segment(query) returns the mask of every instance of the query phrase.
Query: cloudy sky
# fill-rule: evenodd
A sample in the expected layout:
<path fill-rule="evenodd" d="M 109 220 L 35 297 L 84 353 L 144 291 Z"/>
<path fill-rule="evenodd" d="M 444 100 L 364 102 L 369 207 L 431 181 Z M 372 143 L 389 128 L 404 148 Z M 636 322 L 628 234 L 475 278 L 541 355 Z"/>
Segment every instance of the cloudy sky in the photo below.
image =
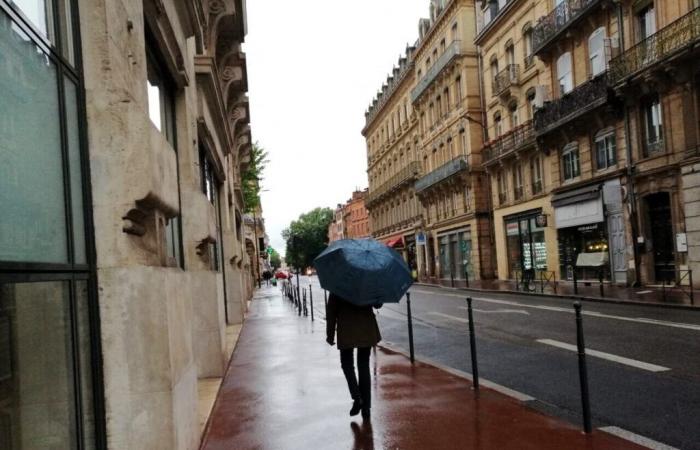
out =
<path fill-rule="evenodd" d="M 265 173 L 262 198 L 267 230 L 272 246 L 283 253 L 285 248 L 280 232 L 302 213 L 317 207 L 332 207 L 348 199 L 354 189 L 367 187 L 365 142 L 360 132 L 364 125 L 364 112 L 408 43 L 414 43 L 418 34 L 418 18 L 428 16 L 429 0 L 248 0 L 248 34 L 245 46 L 247 55 L 252 136 L 268 151 L 270 161 Z"/>

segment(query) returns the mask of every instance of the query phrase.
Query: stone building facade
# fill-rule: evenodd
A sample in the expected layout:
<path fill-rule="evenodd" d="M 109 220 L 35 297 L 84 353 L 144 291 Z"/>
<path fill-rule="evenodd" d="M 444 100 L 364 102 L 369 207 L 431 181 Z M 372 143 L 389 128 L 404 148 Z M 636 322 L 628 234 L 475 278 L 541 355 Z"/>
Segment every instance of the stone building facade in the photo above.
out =
<path fill-rule="evenodd" d="M 352 196 L 346 203 L 344 207 L 344 220 L 346 233 L 346 238 L 351 239 L 356 239 L 369 237 L 369 227 L 368 212 L 365 205 L 365 200 L 367 196 L 367 189 L 362 191 L 358 190 L 353 192 Z"/>
<path fill-rule="evenodd" d="M 338 204 L 335 210 L 331 221 L 329 225 L 328 232 L 328 239 L 329 243 L 346 238 L 345 231 L 345 220 L 344 205 Z"/>
<path fill-rule="evenodd" d="M 393 245 L 397 238 L 407 242 L 406 259 L 422 279 L 440 283 L 463 283 L 466 276 L 477 279 L 492 278 L 494 269 L 489 212 L 488 183 L 482 164 L 481 152 L 483 137 L 477 53 L 473 40 L 475 35 L 475 1 L 434 1 L 430 2 L 430 18 L 419 21 L 419 40 L 410 48 L 366 114 L 367 124 L 363 131 L 368 143 L 370 198 L 369 205 L 373 235 L 380 238 L 388 225 L 388 230 L 401 230 L 401 234 L 389 239 Z M 379 213 L 375 212 L 375 197 L 389 203 Z M 397 138 L 393 131 L 398 116 L 401 132 Z M 417 201 L 413 210 L 411 202 L 405 206 L 403 199 Z"/>
<path fill-rule="evenodd" d="M 0 448 L 198 449 L 202 429 L 199 414 L 212 405 L 205 402 L 201 387 L 222 378 L 231 349 L 226 330 L 243 321 L 251 291 L 251 255 L 244 231 L 241 174 L 248 164 L 251 147 L 245 54 L 240 50 L 246 31 L 245 0 L 198 0 L 183 2 L 153 0 L 84 0 L 60 3 L 40 0 L 32 3 L 0 1 L 0 208 L 11 213 L 0 220 Z"/>

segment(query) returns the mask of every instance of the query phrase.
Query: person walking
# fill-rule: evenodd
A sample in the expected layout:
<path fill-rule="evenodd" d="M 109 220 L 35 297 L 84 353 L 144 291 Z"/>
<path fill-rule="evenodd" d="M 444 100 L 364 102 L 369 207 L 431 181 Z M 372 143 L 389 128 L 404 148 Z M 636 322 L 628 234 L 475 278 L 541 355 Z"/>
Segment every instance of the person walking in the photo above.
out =
<path fill-rule="evenodd" d="M 326 318 L 327 324 L 327 335 L 326 340 L 329 345 L 334 345 L 337 333 L 337 347 L 340 352 L 341 367 L 345 376 L 353 403 L 349 415 L 354 416 L 361 412 L 363 419 L 370 420 L 371 398 L 371 382 L 369 366 L 370 351 L 381 339 L 379 328 L 372 308 L 381 308 L 381 304 L 370 306 L 358 306 L 331 292 L 328 299 Z M 357 348 L 357 367 L 358 373 L 356 377 L 354 362 L 354 354 Z"/>

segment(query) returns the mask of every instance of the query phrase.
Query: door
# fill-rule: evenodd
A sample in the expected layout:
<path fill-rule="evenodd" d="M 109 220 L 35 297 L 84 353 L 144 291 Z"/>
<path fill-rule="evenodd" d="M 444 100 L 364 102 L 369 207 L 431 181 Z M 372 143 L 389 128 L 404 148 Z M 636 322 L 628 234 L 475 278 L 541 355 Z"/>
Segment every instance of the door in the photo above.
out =
<path fill-rule="evenodd" d="M 675 252 L 670 202 L 670 195 L 664 192 L 650 195 L 646 197 L 648 212 L 648 218 L 651 240 L 651 250 L 653 254 L 654 274 L 655 280 L 658 282 L 665 280 L 666 282 L 675 280 Z"/>
<path fill-rule="evenodd" d="M 626 283 L 627 279 L 625 234 L 623 214 L 620 212 L 608 215 L 608 223 L 609 233 L 611 270 L 612 280 L 617 283 Z"/>

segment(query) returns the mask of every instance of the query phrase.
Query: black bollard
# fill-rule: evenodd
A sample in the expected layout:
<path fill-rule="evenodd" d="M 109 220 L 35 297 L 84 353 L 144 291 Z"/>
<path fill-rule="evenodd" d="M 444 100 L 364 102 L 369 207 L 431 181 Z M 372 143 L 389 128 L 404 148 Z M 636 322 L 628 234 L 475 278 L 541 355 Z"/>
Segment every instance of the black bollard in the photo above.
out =
<path fill-rule="evenodd" d="M 408 326 L 409 340 L 410 360 L 413 365 L 415 359 L 414 354 L 413 334 L 412 319 L 410 299 L 410 292 L 406 292 L 407 302 L 407 308 Z"/>
<path fill-rule="evenodd" d="M 591 433 L 592 429 L 590 411 L 590 403 L 588 385 L 586 359 L 584 338 L 582 325 L 581 306 L 580 302 L 575 302 L 574 304 L 576 319 L 578 360 L 582 407 L 583 411 L 584 431 L 587 433 Z"/>
<path fill-rule="evenodd" d="M 451 270 L 450 274 L 451 282 L 451 287 L 454 288 L 454 275 Z"/>
<path fill-rule="evenodd" d="M 694 290 L 693 285 L 692 270 L 689 270 L 688 273 L 689 279 L 690 293 L 690 297 L 691 305 L 695 306 L 694 305 Z"/>
<path fill-rule="evenodd" d="M 306 289 L 305 289 L 301 292 L 303 292 L 303 315 L 306 316 L 308 315 L 307 304 L 307 300 Z"/>
<path fill-rule="evenodd" d="M 309 295 L 310 305 L 311 317 L 312 323 L 314 320 L 314 312 L 313 301 L 312 290 L 312 286 L 310 283 L 309 288 Z"/>
<path fill-rule="evenodd" d="M 467 266 L 465 266 L 465 287 L 468 288 L 469 288 L 469 275 Z"/>
<path fill-rule="evenodd" d="M 477 359 L 474 325 L 472 307 L 472 298 L 467 296 L 468 314 L 469 324 L 470 342 L 471 362 L 472 368 L 473 382 L 474 390 L 478 391 L 479 387 L 479 379 Z"/>
<path fill-rule="evenodd" d="M 603 275 L 603 269 L 599 270 L 599 278 L 600 292 L 600 296 L 603 297 L 604 297 Z"/>
<path fill-rule="evenodd" d="M 296 275 L 296 279 L 297 283 L 296 284 L 297 298 L 299 299 L 301 298 L 300 293 L 300 287 L 299 276 L 299 272 L 297 269 Z"/>
<path fill-rule="evenodd" d="M 575 295 L 578 295 L 578 282 L 577 277 L 576 268 L 574 265 L 572 270 L 573 274 L 573 278 L 574 292 Z"/>

